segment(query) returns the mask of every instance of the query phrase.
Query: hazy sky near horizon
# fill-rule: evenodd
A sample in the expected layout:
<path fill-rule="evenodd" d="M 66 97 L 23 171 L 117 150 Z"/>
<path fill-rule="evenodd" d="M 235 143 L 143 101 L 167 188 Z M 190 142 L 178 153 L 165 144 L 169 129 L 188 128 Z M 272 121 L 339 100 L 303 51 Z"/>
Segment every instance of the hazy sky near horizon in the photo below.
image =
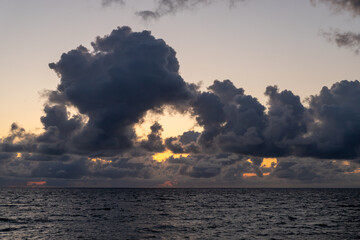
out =
<path fill-rule="evenodd" d="M 157 0 L 115 1 L 87 0 L 0 0 L 0 28 L 2 32 L 0 48 L 0 137 L 0 178 L 8 185 L 29 181 L 50 182 L 54 185 L 83 186 L 171 186 L 296 186 L 360 186 L 358 128 L 352 121 L 360 116 L 359 108 L 349 105 L 358 103 L 358 93 L 354 91 L 350 98 L 342 89 L 358 89 L 360 55 L 355 51 L 360 49 L 360 19 L 356 1 L 339 1 L 338 5 L 329 0 L 308 1 L 284 0 L 204 1 L 188 0 L 177 9 L 165 13 L 159 4 L 166 1 Z M 93 109 L 84 106 L 93 100 L 84 103 L 55 91 L 60 83 L 67 90 L 66 79 L 69 69 L 63 54 L 73 50 L 95 61 L 107 61 L 93 57 L 93 45 L 104 55 L 110 54 L 103 45 L 110 44 L 97 42 L 96 37 L 107 39 L 115 28 L 119 36 L 127 32 L 127 25 L 134 33 L 148 30 L 155 39 L 163 39 L 166 46 L 150 38 L 131 35 L 127 41 L 158 43 L 169 52 L 169 65 L 164 74 L 177 86 L 186 83 L 186 87 L 179 88 L 165 99 L 147 99 L 143 89 L 138 91 L 151 106 L 139 107 L 139 103 L 130 106 L 141 109 L 132 116 L 118 116 L 107 109 L 108 119 Z M 174 107 L 173 117 L 157 115 L 146 117 L 144 126 L 138 127 L 136 134 L 144 139 L 135 143 L 135 148 L 129 147 L 127 140 L 134 142 L 133 124 L 140 122 L 144 114 L 159 108 L 159 103 Z M 54 116 L 71 110 L 71 106 L 79 108 L 84 116 L 90 118 L 89 123 L 77 116 L 64 120 L 64 125 L 54 125 Z M 251 123 L 235 124 L 233 118 L 243 118 L 230 111 L 252 103 L 250 108 L 259 114 L 259 119 L 250 114 L 245 116 Z M 173 157 L 162 164 L 151 162 L 153 155 L 165 150 L 184 155 L 177 160 Z M 220 88 L 234 89 L 244 100 L 230 100 L 220 94 Z M 333 88 L 331 94 L 341 94 L 331 104 L 327 102 L 326 93 L 320 91 L 324 87 Z M 115 119 L 123 119 L 125 124 L 109 130 L 98 126 L 108 125 Z M 214 140 L 221 150 L 211 152 L 210 136 L 216 135 Z M 179 69 L 173 76 L 173 57 L 178 60 Z M 113 139 L 123 143 L 114 155 Z M 82 96 L 84 87 L 68 88 Z M 99 131 L 109 131 L 110 136 L 96 138 Z M 335 108 L 333 114 L 321 111 L 330 105 Z M 81 142 L 70 151 L 68 144 L 74 141 Z M 80 45 L 86 47 L 91 54 L 87 56 L 85 50 L 77 49 Z M 192 109 L 186 114 L 181 114 L 185 105 Z M 44 107 L 48 103 L 58 105 L 57 109 Z M 211 112 L 217 103 L 222 112 Z M 143 12 L 153 14 L 145 21 Z M 290 115 L 284 113 L 290 108 L 287 104 L 294 108 Z M 45 141 L 54 141 L 54 145 L 45 146 Z M 52 97 L 44 93 L 49 90 L 54 91 Z M 225 119 L 215 119 L 224 112 Z M 22 133 L 18 126 L 23 127 L 28 135 Z M 89 150 L 89 146 L 97 146 L 96 151 Z M 342 140 L 331 142 L 337 135 Z M 176 58 L 168 48 L 176 50 Z M 335 134 L 331 137 L 324 128 Z M 86 138 L 97 141 L 82 142 Z M 115 132 L 120 134 L 113 137 L 110 132 Z M 195 91 L 192 84 L 200 85 Z M 278 146 L 270 145 L 278 140 Z M 311 95 L 316 96 L 310 104 Z M 258 145 L 259 138 L 265 141 Z M 182 150 L 173 150 L 181 145 Z M 289 126 L 278 129 L 290 122 Z M 307 114 L 313 115 L 310 121 Z M 347 127 L 341 128 L 343 122 Z M 7 137 L 11 128 L 13 132 Z"/>

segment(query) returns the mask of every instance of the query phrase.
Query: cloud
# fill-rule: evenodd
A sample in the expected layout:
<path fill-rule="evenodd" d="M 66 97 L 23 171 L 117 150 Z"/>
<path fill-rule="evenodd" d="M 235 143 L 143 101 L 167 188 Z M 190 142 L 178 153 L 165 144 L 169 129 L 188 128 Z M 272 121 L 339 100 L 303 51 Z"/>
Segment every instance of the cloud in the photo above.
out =
<path fill-rule="evenodd" d="M 213 85 L 209 87 L 209 92 L 202 92 L 193 103 L 193 113 L 196 117 L 199 125 L 203 126 L 204 130 L 199 137 L 197 143 L 203 151 L 238 153 L 242 155 L 265 157 L 279 157 L 290 156 L 309 157 L 325 159 L 355 159 L 359 157 L 360 145 L 360 127 L 359 123 L 360 109 L 356 103 L 360 101 L 360 83 L 356 81 L 343 81 L 336 83 L 330 88 L 324 87 L 319 94 L 310 97 L 308 109 L 302 104 L 300 98 L 288 90 L 281 91 L 275 86 L 270 86 L 266 88 L 265 94 L 269 99 L 267 108 L 258 102 L 256 98 L 245 94 L 243 89 L 236 88 L 229 80 L 221 81 L 215 81 Z"/>
<path fill-rule="evenodd" d="M 152 152 L 161 152 L 165 151 L 165 147 L 163 144 L 163 140 L 161 137 L 161 133 L 163 130 L 162 126 L 157 122 L 156 122 L 149 128 L 151 128 L 151 132 L 147 137 L 147 139 L 140 142 L 140 146 L 145 149 Z"/>
<path fill-rule="evenodd" d="M 155 10 L 146 10 L 137 12 L 136 14 L 145 20 L 157 19 L 165 15 L 172 14 L 174 14 L 181 10 L 186 9 L 190 9 L 196 7 L 201 4 L 207 4 L 211 2 L 210 0 L 157 0 Z"/>
<path fill-rule="evenodd" d="M 82 46 L 63 54 L 59 62 L 48 64 L 62 79 L 56 91 L 49 92 L 49 104 L 63 105 L 75 107 L 83 115 L 89 119 L 71 138 L 71 145 L 78 151 L 85 153 L 99 151 L 118 152 L 132 147 L 137 139 L 133 126 L 145 116 L 146 112 L 151 110 L 159 111 L 166 105 L 180 109 L 192 96 L 194 91 L 193 86 L 186 83 L 179 74 L 179 67 L 175 51 L 160 39 L 156 39 L 147 31 L 133 33 L 129 27 L 124 27 L 114 30 L 110 35 L 103 37 L 97 37 L 96 41 L 92 43 L 94 49 L 92 53 Z M 67 121 L 76 122 L 81 119 L 78 115 Z M 44 121 L 51 117 L 47 116 Z"/>
<path fill-rule="evenodd" d="M 351 49 L 355 54 L 359 54 L 360 46 L 360 34 L 352 32 L 342 32 L 338 30 L 331 31 L 321 31 L 320 34 L 322 36 L 330 42 L 335 43 L 339 47 L 343 47 Z M 343 11 L 351 13 L 353 17 L 358 17 L 360 14 L 360 0 L 310 0 L 315 6 L 317 2 L 320 2 L 329 5 L 331 9 L 337 12 L 341 12 Z"/>
<path fill-rule="evenodd" d="M 2 161 L 10 159 L 15 156 L 13 155 L 15 154 L 9 153 L 3 152 L 5 153 L 0 153 L 0 161 Z"/>
<path fill-rule="evenodd" d="M 318 2 L 320 2 L 328 5 L 335 11 L 345 11 L 349 12 L 355 17 L 360 15 L 360 1 L 358 0 L 311 0 L 312 3 L 315 4 Z"/>
<path fill-rule="evenodd" d="M 125 1 L 123 0 L 102 0 L 102 6 L 104 7 L 108 7 L 112 5 L 112 4 L 116 4 L 123 5 L 125 4 Z"/>
<path fill-rule="evenodd" d="M 45 181 L 28 181 L 26 185 L 27 186 L 32 187 L 36 187 L 45 186 L 47 182 Z"/>
<path fill-rule="evenodd" d="M 151 20 L 160 18 L 162 15 L 156 11 L 146 10 L 142 10 L 144 11 L 139 11 L 135 13 L 136 15 L 141 17 L 144 21 L 149 21 Z"/>
<path fill-rule="evenodd" d="M 199 147 L 196 143 L 198 138 L 201 134 L 199 132 L 191 131 L 186 131 L 188 132 L 184 132 L 181 136 L 167 138 L 165 141 L 166 148 L 177 154 L 182 153 L 199 153 L 200 151 Z"/>
<path fill-rule="evenodd" d="M 239 156 L 235 154 L 213 154 L 209 155 L 205 154 L 195 154 L 191 156 L 176 158 L 171 157 L 165 162 L 168 164 L 167 168 L 172 176 L 177 175 L 183 176 L 187 176 L 193 178 L 209 178 L 218 177 L 223 178 L 224 173 L 231 166 L 245 160 L 244 158 Z"/>
<path fill-rule="evenodd" d="M 140 16 L 143 20 L 147 21 L 151 20 L 158 19 L 163 16 L 171 14 L 175 14 L 180 11 L 188 9 L 192 10 L 200 6 L 205 6 L 211 4 L 215 2 L 214 0 L 157 0 L 156 3 L 154 10 L 145 10 L 136 12 L 136 15 Z M 230 0 L 228 1 L 229 7 L 234 7 L 236 3 L 242 1 L 246 1 L 244 0 Z"/>
<path fill-rule="evenodd" d="M 217 1 L 211 0 L 155 0 L 153 9 L 148 9 L 137 11 L 134 13 L 141 18 L 146 21 L 155 20 L 170 14 L 174 15 L 181 11 L 188 10 L 192 10 L 210 5 Z M 360 0 L 309 0 L 314 5 L 321 3 L 326 4 L 334 11 L 339 12 L 343 11 L 350 12 L 356 18 L 360 13 Z M 111 6 L 113 4 L 117 4 L 124 5 L 126 1 L 124 0 L 102 0 L 102 6 L 105 7 Z M 246 0 L 226 0 L 230 8 L 236 7 L 236 3 L 248 1 Z"/>
<path fill-rule="evenodd" d="M 330 42 L 335 43 L 338 47 L 342 47 L 347 48 L 351 50 L 356 54 L 360 54 L 360 35 L 359 33 L 349 32 L 342 32 L 338 30 L 334 30 L 329 32 L 321 31 L 321 35 Z"/>
<path fill-rule="evenodd" d="M 357 104 L 360 100 L 360 85 L 359 81 L 343 81 L 333 84 L 331 88 L 323 87 L 319 95 L 310 96 L 308 113 L 310 118 L 307 123 L 308 132 L 303 136 L 302 141 L 295 149 L 298 151 L 295 155 L 305 156 L 318 158 L 337 159 L 354 159 L 359 158 L 360 150 L 360 106 Z"/>
<path fill-rule="evenodd" d="M 312 159 L 304 158 L 285 158 L 280 160 L 277 167 L 273 171 L 271 175 L 279 179 L 283 179 L 290 182 L 295 183 L 305 183 L 312 184 L 316 183 L 327 184 L 332 184 L 336 183 L 341 184 L 351 184 L 351 181 L 359 181 L 358 176 L 350 174 L 348 173 L 358 169 L 359 165 L 353 164 L 345 164 L 341 161 L 316 160 Z"/>
<path fill-rule="evenodd" d="M 172 181 L 170 180 L 168 180 L 163 183 L 157 185 L 157 187 L 165 188 L 169 187 L 173 187 L 177 185 L 178 183 L 176 180 Z"/>
<path fill-rule="evenodd" d="M 92 44 L 93 50 L 91 51 L 82 46 L 63 54 L 58 62 L 48 64 L 58 75 L 61 81 L 56 90 L 46 92 L 47 100 L 44 109 L 44 115 L 40 119 L 44 129 L 43 133 L 37 135 L 29 133 L 14 123 L 11 127 L 9 135 L 0 140 L 0 159 L 2 176 L 59 179 L 69 179 L 96 178 L 100 179 L 139 178 L 147 179 L 154 175 L 154 171 L 159 168 L 156 162 L 151 159 L 152 152 L 163 152 L 165 148 L 161 136 L 162 128 L 159 123 L 154 123 L 151 127 L 151 131 L 146 140 L 139 141 L 135 133 L 134 125 L 142 121 L 148 110 L 161 114 L 164 107 L 169 107 L 173 110 L 183 112 L 190 108 L 189 103 L 197 93 L 196 86 L 185 82 L 179 74 L 179 64 L 177 60 L 175 51 L 162 40 L 154 38 L 149 31 L 133 32 L 128 27 L 116 28 L 109 36 L 97 37 Z M 16 157 L 16 152 L 21 152 L 20 157 Z M 69 108 L 76 109 L 70 113 Z"/>
<path fill-rule="evenodd" d="M 10 133 L 0 140 L 0 174 L 2 178 L 42 181 L 61 181 L 112 180 L 148 182 L 152 187 L 175 178 L 180 182 L 205 184 L 207 179 L 226 184 L 235 184 L 245 181 L 255 181 L 254 177 L 244 178 L 244 176 L 256 176 L 276 182 L 286 179 L 296 182 L 309 182 L 324 181 L 326 173 L 337 178 L 355 179 L 360 155 L 360 81 L 340 81 L 329 87 L 324 86 L 318 94 L 309 97 L 306 105 L 291 90 L 281 90 L 276 86 L 268 86 L 264 93 L 268 100 L 267 105 L 263 105 L 255 98 L 229 80 L 216 80 L 203 92 L 196 85 L 185 82 L 180 75 L 175 51 L 162 40 L 154 38 L 149 31 L 134 32 L 128 27 L 114 29 L 109 35 L 95 38 L 92 51 L 82 46 L 63 54 L 58 62 L 48 65 L 58 74 L 60 83 L 55 90 L 46 92 L 47 99 L 44 109 L 44 115 L 40 118 L 44 131 L 40 134 L 29 133 L 15 123 L 10 127 Z M 178 136 L 162 138 L 163 127 L 156 121 L 151 127 L 146 139 L 140 140 L 135 133 L 134 126 L 143 120 L 148 111 L 160 114 L 166 106 L 181 113 L 191 114 L 198 125 L 204 129 L 200 132 L 186 131 Z M 153 153 L 168 151 L 185 154 L 181 158 L 170 157 L 162 163 L 153 160 Z M 262 165 L 264 157 L 281 158 L 277 167 Z M 348 166 L 333 163 L 334 159 L 351 160 Z"/>

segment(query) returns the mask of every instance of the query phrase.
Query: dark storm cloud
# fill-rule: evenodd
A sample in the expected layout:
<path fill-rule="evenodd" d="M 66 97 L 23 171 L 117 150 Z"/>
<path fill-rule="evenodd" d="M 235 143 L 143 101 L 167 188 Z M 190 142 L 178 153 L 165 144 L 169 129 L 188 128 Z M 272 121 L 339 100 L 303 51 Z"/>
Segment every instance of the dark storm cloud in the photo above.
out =
<path fill-rule="evenodd" d="M 216 80 L 213 85 L 209 87 L 210 92 L 202 92 L 193 103 L 194 114 L 198 122 L 204 129 L 197 142 L 204 150 L 208 149 L 251 156 L 268 157 L 296 156 L 333 159 L 355 159 L 359 157 L 360 143 L 360 109 L 358 105 L 360 93 L 360 85 L 358 81 L 342 81 L 335 84 L 330 88 L 324 87 L 319 95 L 310 96 L 308 109 L 301 103 L 300 98 L 288 90 L 279 91 L 277 87 L 271 86 L 267 87 L 265 94 L 269 98 L 267 112 L 265 106 L 261 105 L 254 97 L 244 94 L 243 89 L 237 89 L 228 79 L 222 82 Z"/>
<path fill-rule="evenodd" d="M 94 53 L 81 46 L 76 49 L 62 55 L 60 61 L 49 65 L 62 78 L 57 90 L 49 93 L 49 99 L 51 103 L 74 106 L 80 113 L 88 117 L 87 123 L 72 138 L 72 144 L 77 150 L 85 152 L 110 150 L 119 151 L 132 147 L 136 138 L 133 125 L 139 122 L 149 110 L 159 111 L 163 106 L 168 105 L 179 108 L 192 98 L 194 87 L 184 82 L 178 73 L 179 65 L 175 55 L 175 51 L 162 40 L 154 38 L 148 31 L 138 32 L 133 32 L 127 26 L 114 30 L 109 36 L 99 37 L 92 44 Z M 77 122 L 78 117 L 71 122 Z"/>
<path fill-rule="evenodd" d="M 154 38 L 148 31 L 133 32 L 127 27 L 114 29 L 110 35 L 96 38 L 91 51 L 82 46 L 63 54 L 57 63 L 51 63 L 50 67 L 59 75 L 60 83 L 55 91 L 47 91 L 48 100 L 44 108 L 44 116 L 40 118 L 44 131 L 40 134 L 29 133 L 15 123 L 11 126 L 9 135 L 0 140 L 0 176 L 62 179 L 141 179 L 175 177 L 197 180 L 211 178 L 223 181 L 241 181 L 244 173 L 254 173 L 260 177 L 265 177 L 264 172 L 278 179 L 292 179 L 302 181 L 317 181 L 327 174 L 346 173 L 354 170 L 328 166 L 322 159 L 352 159 L 354 164 L 360 159 L 360 83 L 356 81 L 340 81 L 329 88 L 325 86 L 318 95 L 311 96 L 306 107 L 299 97 L 289 90 L 280 90 L 275 86 L 268 86 L 264 92 L 269 101 L 265 107 L 254 97 L 245 93 L 244 89 L 235 86 L 230 80 L 216 81 L 205 91 L 200 91 L 197 86 L 185 82 L 179 74 L 179 66 L 175 51 L 162 40 Z M 148 112 L 161 114 L 165 107 L 184 113 L 190 113 L 202 128 L 203 132 L 187 131 L 180 135 L 162 139 L 162 126 L 156 122 L 150 127 L 151 131 L 144 140 L 139 140 L 134 131 L 135 124 L 141 123 Z M 286 163 L 291 161 L 281 161 L 275 172 L 274 167 L 265 169 L 262 165 L 262 157 L 295 157 L 312 159 L 312 163 L 321 162 L 316 171 L 308 164 Z M 175 153 L 190 153 L 189 157 L 171 157 L 163 163 L 154 162 L 152 155 L 167 149 Z"/>
<path fill-rule="evenodd" d="M 271 174 L 271 176 L 288 181 L 294 182 L 323 183 L 332 183 L 337 182 L 341 184 L 349 183 L 356 179 L 356 174 L 352 173 L 360 166 L 355 164 L 345 164 L 341 161 L 333 161 L 313 159 L 305 158 L 306 159 L 296 158 L 285 158 L 279 160 L 278 164 Z"/>
<path fill-rule="evenodd" d="M 114 30 L 110 35 L 96 38 L 92 45 L 95 50 L 91 51 L 82 46 L 63 54 L 58 62 L 49 65 L 58 75 L 61 81 L 56 90 L 46 92 L 48 100 L 44 108 L 44 116 L 40 118 L 44 132 L 38 135 L 29 133 L 14 123 L 11 127 L 9 135 L 0 140 L 1 175 L 10 177 L 25 176 L 35 178 L 70 179 L 94 178 L 99 179 L 138 178 L 148 178 L 155 176 L 153 172 L 162 170 L 151 156 L 153 152 L 161 152 L 166 149 L 161 138 L 162 126 L 158 123 L 154 123 L 146 140 L 138 141 L 133 125 L 141 122 L 148 111 L 156 112 L 161 114 L 164 107 L 169 107 L 175 111 L 185 112 L 190 107 L 189 103 L 197 94 L 196 86 L 185 82 L 178 73 L 179 67 L 175 51 L 160 39 L 156 39 L 147 31 L 135 33 L 128 26 Z M 187 145 L 194 134 L 189 133 L 180 139 Z M 76 114 L 69 113 L 70 108 L 75 110 Z"/>
<path fill-rule="evenodd" d="M 10 153 L 0 153 L 0 161 L 12 159 L 10 158 L 14 157 L 14 154 Z"/>
<path fill-rule="evenodd" d="M 149 158 L 145 158 L 138 162 L 131 158 L 117 157 L 119 158 L 110 158 L 111 162 L 104 163 L 100 161 L 97 161 L 89 163 L 88 164 L 89 177 L 102 178 L 119 179 L 126 178 L 130 178 L 147 179 L 151 178 L 154 174 L 153 173 L 155 168 L 156 163 L 152 163 Z"/>
<path fill-rule="evenodd" d="M 311 0 L 311 2 L 315 4 L 318 2 L 324 3 L 329 5 L 333 10 L 338 11 L 345 11 L 350 12 L 354 17 L 360 15 L 360 0 Z"/>
<path fill-rule="evenodd" d="M 307 124 L 305 132 L 301 126 L 298 137 L 293 139 L 295 140 L 290 142 L 293 150 L 292 155 L 299 156 L 304 156 L 317 158 L 334 159 L 355 159 L 359 157 L 360 143 L 360 107 L 358 103 L 360 102 L 360 85 L 359 81 L 343 81 L 333 84 L 331 88 L 323 87 L 319 95 L 310 96 L 309 107 L 307 110 L 307 118 L 304 122 Z"/>
<path fill-rule="evenodd" d="M 221 128 L 221 124 L 226 120 L 224 109 L 223 110 L 224 105 L 217 96 L 212 93 L 206 92 L 202 92 L 193 103 L 193 108 L 194 114 L 199 125 L 204 127 L 204 130 L 199 138 L 198 142 L 203 146 L 209 148 L 212 146 L 211 144 L 215 136 L 218 135 Z"/>
<path fill-rule="evenodd" d="M 170 150 L 174 153 L 199 153 L 200 151 L 199 147 L 196 143 L 198 138 L 200 135 L 200 133 L 192 131 L 189 131 L 185 132 L 181 135 L 177 137 L 171 137 L 166 139 L 165 142 L 166 148 Z"/>
<path fill-rule="evenodd" d="M 214 177 L 220 174 L 221 170 L 221 163 L 215 160 L 212 156 L 199 155 L 197 156 L 185 158 L 178 158 L 176 159 L 172 158 L 168 159 L 168 163 L 175 165 L 179 165 L 179 168 L 175 168 L 177 174 L 185 176 L 189 176 L 193 178 L 209 178 Z"/>
<path fill-rule="evenodd" d="M 46 115 L 40 118 L 44 126 L 44 133 L 37 135 L 25 132 L 25 130 L 14 123 L 11 128 L 10 134 L 0 142 L 0 149 L 4 152 L 23 152 L 36 153 L 48 155 L 60 155 L 65 154 L 70 151 L 67 143 L 72 133 L 82 125 L 81 119 L 78 115 L 71 118 L 68 118 L 65 106 L 54 106 L 52 107 L 46 106 L 44 110 Z"/>
<path fill-rule="evenodd" d="M 312 120 L 308 122 L 308 131 L 301 144 L 294 149 L 300 151 L 294 154 L 299 155 L 318 158 L 355 159 L 359 157 L 360 149 L 360 104 L 360 85 L 359 81 L 343 81 L 333 84 L 331 88 L 323 87 L 319 95 L 311 96 L 309 104 L 310 104 L 308 112 Z"/>
<path fill-rule="evenodd" d="M 336 44 L 339 47 L 347 48 L 353 51 L 354 51 L 355 55 L 360 53 L 360 35 L 359 33 L 349 32 L 342 32 L 338 30 L 334 30 L 336 31 L 325 32 L 321 32 L 321 35 L 327 39 L 329 41 Z"/>
<path fill-rule="evenodd" d="M 189 144 L 197 141 L 198 137 L 199 137 L 200 133 L 193 131 L 186 131 L 188 132 L 184 132 L 180 137 L 179 135 L 179 142 L 181 142 L 183 144 Z"/>
<path fill-rule="evenodd" d="M 29 152 L 36 151 L 37 147 L 35 139 L 36 139 L 36 135 L 35 134 L 27 133 L 24 128 L 19 127 L 18 124 L 14 123 L 11 126 L 9 135 L 1 139 L 0 140 L 0 151 L 3 152 L 11 153 L 20 152 L 24 152 L 22 151 Z"/>
<path fill-rule="evenodd" d="M 197 178 L 210 178 L 216 176 L 220 173 L 222 167 L 214 165 L 216 166 L 214 166 L 206 164 L 204 165 L 200 165 L 192 167 L 191 171 L 187 172 L 190 177 Z"/>
<path fill-rule="evenodd" d="M 64 154 L 68 152 L 72 152 L 72 148 L 69 144 L 69 139 L 74 135 L 76 131 L 80 130 L 83 126 L 83 119 L 81 116 L 77 115 L 70 117 L 65 105 L 56 105 L 52 106 L 46 105 L 44 109 L 45 115 L 40 119 L 44 127 L 45 132 L 37 137 L 37 146 L 38 152 L 43 154 L 58 155 Z"/>
<path fill-rule="evenodd" d="M 178 142 L 178 138 L 174 137 L 170 137 L 165 140 L 165 144 L 166 148 L 173 152 L 174 153 L 185 153 L 185 151 L 181 143 Z"/>
<path fill-rule="evenodd" d="M 66 106 L 62 105 L 55 105 L 53 106 L 45 106 L 44 110 L 45 116 L 41 117 L 40 119 L 44 127 L 47 132 L 57 132 L 54 134 L 57 134 L 56 138 L 64 139 L 68 137 L 76 130 L 82 128 L 82 119 L 80 115 L 76 115 L 69 119 L 69 114 L 67 111 Z M 45 141 L 47 142 L 52 140 L 51 137 L 54 137 L 50 134 L 45 134 L 39 137 L 39 141 Z"/>
<path fill-rule="evenodd" d="M 317 174 L 314 168 L 314 164 L 303 164 L 295 162 L 280 162 L 277 167 L 273 173 L 273 176 L 280 178 L 288 179 L 292 180 L 311 181 L 321 178 L 321 176 Z"/>
<path fill-rule="evenodd" d="M 58 157 L 35 154 L 23 153 L 21 157 L 16 157 L 16 155 L 6 156 L 10 158 L 0 161 L 0 175 L 10 177 L 24 177 L 54 179 L 81 179 L 85 178 L 100 179 L 109 179 L 132 178 L 147 179 L 152 177 L 157 164 L 150 159 L 152 158 L 132 158 L 126 157 L 104 158 L 103 159 L 99 158 L 90 159 L 85 157 L 80 157 L 75 155 Z"/>
<path fill-rule="evenodd" d="M 306 133 L 307 127 L 306 109 L 302 104 L 299 97 L 295 95 L 290 91 L 286 90 L 279 92 L 278 88 L 269 86 L 266 89 L 265 95 L 269 97 L 268 108 L 268 126 L 264 129 L 264 134 L 268 151 L 270 151 L 269 156 L 279 156 L 291 154 L 292 144 L 291 142 L 296 140 Z"/>
<path fill-rule="evenodd" d="M 140 146 L 148 151 L 153 152 L 161 152 L 165 151 L 165 146 L 163 145 L 163 141 L 161 137 L 161 133 L 163 130 L 162 126 L 157 122 L 156 122 L 149 128 L 151 128 L 151 132 L 147 137 L 147 139 L 140 142 Z"/>
<path fill-rule="evenodd" d="M 171 157 L 166 161 L 167 167 L 167 174 L 171 176 L 183 176 L 198 181 L 195 179 L 202 179 L 213 178 L 214 182 L 227 184 L 231 183 L 232 184 L 242 182 L 246 179 L 246 174 L 255 174 L 259 177 L 263 177 L 265 172 L 267 177 L 274 169 L 274 166 L 268 167 L 261 165 L 263 160 L 262 158 L 257 158 L 251 157 L 251 161 L 249 161 L 249 157 L 232 153 L 222 153 L 220 154 L 194 154 L 187 157 L 183 157 L 177 158 Z"/>
<path fill-rule="evenodd" d="M 260 135 L 266 124 L 266 117 L 264 112 L 265 108 L 254 98 L 244 94 L 243 89 L 237 89 L 228 79 L 222 82 L 216 80 L 213 85 L 208 88 L 213 92 L 203 92 L 194 103 L 194 113 L 199 124 L 204 127 L 204 130 L 199 138 L 198 142 L 203 148 L 213 150 L 219 148 L 227 152 L 233 152 L 245 154 L 256 151 L 263 146 L 263 139 Z"/>
<path fill-rule="evenodd" d="M 58 161 L 63 162 L 71 160 L 71 156 L 69 155 L 56 155 L 58 156 L 43 154 L 45 153 L 22 153 L 21 159 L 28 161 Z"/>
<path fill-rule="evenodd" d="M 239 177 L 242 177 L 242 172 L 246 171 L 252 165 L 250 163 L 245 161 L 248 158 L 235 154 L 223 153 L 221 154 L 196 154 L 186 157 L 175 158 L 173 157 L 168 158 L 166 162 L 167 164 L 167 170 L 169 170 L 171 175 L 176 175 L 187 176 L 193 178 L 210 178 L 215 177 L 224 178 L 232 168 L 233 174 L 235 173 L 234 167 L 238 169 Z M 240 171 L 238 166 L 240 161 L 243 165 Z"/>
<path fill-rule="evenodd" d="M 31 176 L 37 178 L 58 178 L 73 179 L 77 179 L 82 177 L 88 175 L 88 170 L 87 166 L 88 162 L 86 158 L 81 159 L 70 162 L 40 162 L 37 167 L 32 170 Z"/>

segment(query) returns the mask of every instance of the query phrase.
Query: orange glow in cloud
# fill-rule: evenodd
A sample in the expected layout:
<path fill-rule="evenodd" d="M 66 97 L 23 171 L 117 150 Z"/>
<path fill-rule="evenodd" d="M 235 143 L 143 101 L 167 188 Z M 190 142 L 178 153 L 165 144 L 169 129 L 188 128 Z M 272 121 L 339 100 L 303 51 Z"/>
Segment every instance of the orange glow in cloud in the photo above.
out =
<path fill-rule="evenodd" d="M 345 174 L 356 174 L 360 173 L 360 168 L 355 169 L 354 171 L 350 172 L 345 172 Z"/>
<path fill-rule="evenodd" d="M 348 161 L 342 161 L 342 164 L 346 166 L 349 166 L 350 164 L 350 162 Z"/>
<path fill-rule="evenodd" d="M 175 154 L 171 152 L 171 151 L 167 149 L 167 150 L 161 153 L 157 153 L 152 156 L 154 160 L 158 162 L 162 162 L 166 160 L 167 159 L 172 156 L 174 158 L 187 157 L 190 155 L 188 154 Z"/>
<path fill-rule="evenodd" d="M 243 177 L 245 178 L 256 177 L 257 176 L 256 173 L 243 173 Z"/>
<path fill-rule="evenodd" d="M 276 167 L 277 163 L 277 158 L 264 158 L 262 163 L 261 167 L 267 168 L 271 168 L 273 164 L 274 167 Z"/>
<path fill-rule="evenodd" d="M 36 187 L 45 186 L 47 182 L 45 181 L 28 181 L 26 185 L 26 186 L 31 187 Z"/>
<path fill-rule="evenodd" d="M 256 177 L 257 176 L 256 173 L 243 173 L 243 177 L 246 178 Z M 268 176 L 271 174 L 269 173 L 263 173 L 263 176 Z"/>
<path fill-rule="evenodd" d="M 107 164 L 112 163 L 112 160 L 107 160 L 100 158 L 91 158 L 91 160 L 90 158 L 91 162 L 98 163 Z"/>
<path fill-rule="evenodd" d="M 263 158 L 263 160 L 261 166 L 261 167 L 266 168 L 271 168 L 273 164 L 274 167 L 278 166 L 277 165 L 277 158 Z M 247 159 L 247 162 L 251 163 L 252 165 L 253 163 L 251 159 Z"/>
<path fill-rule="evenodd" d="M 22 156 L 22 155 L 19 151 L 16 156 L 17 158 L 21 158 Z"/>
<path fill-rule="evenodd" d="M 165 181 L 164 183 L 158 185 L 158 187 L 173 187 L 179 183 L 175 180 L 173 181 L 167 180 L 169 181 Z"/>

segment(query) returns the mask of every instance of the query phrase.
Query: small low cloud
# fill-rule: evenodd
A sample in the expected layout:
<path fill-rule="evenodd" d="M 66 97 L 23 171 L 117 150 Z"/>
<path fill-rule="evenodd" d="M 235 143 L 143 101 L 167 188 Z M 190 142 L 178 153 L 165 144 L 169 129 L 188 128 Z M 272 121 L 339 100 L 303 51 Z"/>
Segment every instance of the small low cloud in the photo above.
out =
<path fill-rule="evenodd" d="M 357 56 L 360 52 L 360 33 L 348 32 L 342 32 L 338 30 L 333 30 L 331 31 L 321 31 L 320 34 L 326 39 L 330 42 L 335 44 L 339 47 L 343 48 L 347 48 L 354 52 Z"/>
<path fill-rule="evenodd" d="M 45 181 L 28 181 L 26 185 L 26 186 L 31 187 L 39 187 L 44 186 L 48 183 Z"/>
<path fill-rule="evenodd" d="M 319 2 L 322 3 L 326 4 L 334 11 L 339 12 L 343 12 L 343 11 L 351 13 L 354 17 L 356 17 L 360 15 L 360 0 L 311 0 L 311 1 L 314 5 Z"/>
<path fill-rule="evenodd" d="M 164 188 L 168 188 L 175 187 L 177 184 L 178 186 L 178 184 L 177 180 L 168 180 L 164 182 L 165 183 L 159 184 L 156 186 L 158 187 Z"/>
<path fill-rule="evenodd" d="M 212 4 L 217 1 L 211 0 L 157 0 L 155 4 L 155 6 L 153 10 L 149 10 L 149 9 L 136 12 L 136 15 L 140 16 L 142 19 L 146 21 L 158 19 L 166 15 L 173 14 L 173 15 L 181 11 L 186 10 L 192 10 Z M 244 0 L 229 0 L 227 1 L 228 3 L 230 8 L 235 6 L 237 2 L 246 1 Z"/>
<path fill-rule="evenodd" d="M 108 7 L 114 4 L 124 5 L 125 3 L 125 1 L 123 0 L 102 0 L 102 6 L 104 7 Z"/>

